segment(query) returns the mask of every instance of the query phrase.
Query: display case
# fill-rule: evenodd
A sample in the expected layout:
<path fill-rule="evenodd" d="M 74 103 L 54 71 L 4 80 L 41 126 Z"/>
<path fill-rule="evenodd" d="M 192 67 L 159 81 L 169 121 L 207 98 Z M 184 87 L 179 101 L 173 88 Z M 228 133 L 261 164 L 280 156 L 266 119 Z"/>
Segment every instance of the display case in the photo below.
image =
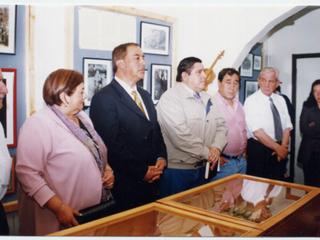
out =
<path fill-rule="evenodd" d="M 219 236 L 237 237 L 242 236 L 248 237 L 261 235 L 261 231 L 244 226 L 240 226 L 236 224 L 231 223 L 190 212 L 157 203 L 152 203 L 120 213 L 94 221 L 75 227 L 50 234 L 50 236 L 161 236 L 177 236 L 181 237 L 192 236 L 200 237 Z"/>
<path fill-rule="evenodd" d="M 203 215 L 209 217 L 225 221 L 242 226 L 257 229 L 263 231 L 262 235 L 271 235 L 271 230 L 295 216 L 299 220 L 299 215 L 306 206 L 315 199 L 319 199 L 319 189 L 312 187 L 290 183 L 260 178 L 247 175 L 236 174 L 226 178 L 180 193 L 158 200 L 159 203 Z M 285 236 L 300 236 L 298 235 L 291 235 L 288 231 Z M 314 210 L 316 216 L 318 210 Z M 307 209 L 311 210 L 312 206 Z"/>

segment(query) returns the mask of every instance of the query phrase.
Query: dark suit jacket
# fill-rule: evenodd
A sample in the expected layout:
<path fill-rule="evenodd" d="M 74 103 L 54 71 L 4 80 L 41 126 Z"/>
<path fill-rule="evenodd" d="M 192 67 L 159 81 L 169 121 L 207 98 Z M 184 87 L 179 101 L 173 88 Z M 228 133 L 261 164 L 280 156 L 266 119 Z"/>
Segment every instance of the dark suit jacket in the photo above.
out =
<path fill-rule="evenodd" d="M 298 156 L 298 162 L 304 164 L 302 165 L 307 165 L 313 149 L 314 147 L 315 141 L 320 141 L 320 111 L 318 107 L 309 107 L 303 106 L 303 108 L 300 117 L 300 130 L 303 135 L 302 140 L 300 144 Z M 311 122 L 315 122 L 315 127 L 314 129 L 308 126 Z"/>
<path fill-rule="evenodd" d="M 152 101 L 148 92 L 138 87 L 138 91 L 142 98 L 148 112 L 150 122 L 145 116 L 133 100 L 117 81 L 113 79 L 111 83 L 95 94 L 91 102 L 90 116 L 96 130 L 104 141 L 108 149 L 108 161 L 114 172 L 115 179 L 114 188 L 111 190 L 116 201 L 124 206 L 122 210 L 125 210 L 124 204 L 129 208 L 135 207 L 155 200 L 155 195 L 157 191 L 157 182 L 150 184 L 142 180 L 147 172 L 149 166 L 154 165 L 159 157 L 167 158 L 166 148 L 164 143 L 159 125 L 157 121 L 157 115 Z"/>

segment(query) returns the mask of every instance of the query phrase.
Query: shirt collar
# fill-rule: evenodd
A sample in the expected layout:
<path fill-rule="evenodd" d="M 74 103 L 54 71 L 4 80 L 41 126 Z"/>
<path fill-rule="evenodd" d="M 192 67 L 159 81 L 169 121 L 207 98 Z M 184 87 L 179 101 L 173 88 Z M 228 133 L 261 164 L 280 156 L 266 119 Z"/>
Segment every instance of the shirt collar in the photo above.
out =
<path fill-rule="evenodd" d="M 122 80 L 116 76 L 115 75 L 115 80 L 122 86 L 129 95 L 131 95 L 132 91 L 137 91 L 137 87 L 136 85 L 132 88 L 126 83 Z"/>
<path fill-rule="evenodd" d="M 277 94 L 272 93 L 270 97 L 265 95 L 265 94 L 262 93 L 261 89 L 257 90 L 259 91 L 259 93 L 265 101 L 269 101 L 269 97 L 270 98 L 274 99 L 274 96 Z"/>
<path fill-rule="evenodd" d="M 181 82 L 182 84 L 188 92 L 188 94 L 189 92 L 192 97 L 193 97 L 195 92 L 196 91 L 194 91 L 185 84 L 186 83 Z M 201 96 L 201 92 L 199 92 L 200 97 Z"/>

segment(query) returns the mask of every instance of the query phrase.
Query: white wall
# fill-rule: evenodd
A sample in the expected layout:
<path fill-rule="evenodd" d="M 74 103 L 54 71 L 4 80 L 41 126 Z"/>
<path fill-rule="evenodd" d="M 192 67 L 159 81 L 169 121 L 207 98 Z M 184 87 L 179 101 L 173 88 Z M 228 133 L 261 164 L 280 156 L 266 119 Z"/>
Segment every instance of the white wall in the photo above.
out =
<path fill-rule="evenodd" d="M 263 35 L 273 27 L 273 20 L 280 18 L 285 18 L 302 8 L 291 5 L 280 6 L 264 5 L 217 5 L 213 4 L 209 5 L 178 5 L 158 6 L 150 4 L 151 5 L 137 5 L 127 6 L 174 17 L 178 19 L 178 41 L 177 57 L 178 61 L 185 57 L 193 55 L 202 59 L 205 67 L 209 67 L 220 52 L 225 49 L 225 55 L 215 66 L 214 70 L 217 74 L 221 68 L 233 66 L 237 68 L 246 54 L 254 44 L 253 39 Z M 68 7 L 58 6 L 47 6 L 36 6 L 35 27 L 36 36 L 35 69 L 37 85 L 36 94 L 36 109 L 39 110 L 43 104 L 42 95 L 42 85 L 47 75 L 54 70 L 60 67 L 69 67 L 66 58 L 68 57 L 67 53 L 66 44 L 68 41 L 65 28 L 69 20 L 67 14 L 71 18 Z M 215 80 L 210 90 L 214 93 L 217 89 Z M 264 29 L 265 33 L 260 33 Z M 266 27 L 270 29 L 265 30 Z"/>
<path fill-rule="evenodd" d="M 292 88 L 291 84 L 292 80 L 292 54 L 299 54 L 320 52 L 320 9 L 316 9 L 296 19 L 285 21 L 276 32 L 271 31 L 268 38 L 264 44 L 265 53 L 267 54 L 270 62 L 269 64 L 279 69 L 280 73 L 279 77 L 282 82 L 281 87 L 282 92 L 288 96 L 291 101 L 291 94 Z"/>

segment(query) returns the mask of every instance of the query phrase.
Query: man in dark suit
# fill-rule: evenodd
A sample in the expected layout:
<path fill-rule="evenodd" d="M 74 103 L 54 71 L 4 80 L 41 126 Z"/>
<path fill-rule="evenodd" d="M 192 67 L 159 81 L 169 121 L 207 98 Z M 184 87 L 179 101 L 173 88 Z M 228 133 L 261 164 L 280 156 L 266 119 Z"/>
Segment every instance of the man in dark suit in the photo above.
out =
<path fill-rule="evenodd" d="M 152 101 L 148 92 L 136 86 L 137 82 L 144 77 L 145 69 L 145 65 L 144 56 L 139 46 L 134 43 L 121 44 L 113 50 L 112 56 L 113 70 L 115 77 L 110 84 L 103 88 L 95 94 L 91 102 L 90 115 L 96 130 L 104 141 L 108 149 L 108 161 L 114 172 L 115 178 L 114 186 L 112 192 L 117 203 L 118 207 L 118 211 L 122 211 L 155 201 L 158 197 L 158 181 L 166 165 L 167 153 L 158 122 L 156 112 Z"/>

